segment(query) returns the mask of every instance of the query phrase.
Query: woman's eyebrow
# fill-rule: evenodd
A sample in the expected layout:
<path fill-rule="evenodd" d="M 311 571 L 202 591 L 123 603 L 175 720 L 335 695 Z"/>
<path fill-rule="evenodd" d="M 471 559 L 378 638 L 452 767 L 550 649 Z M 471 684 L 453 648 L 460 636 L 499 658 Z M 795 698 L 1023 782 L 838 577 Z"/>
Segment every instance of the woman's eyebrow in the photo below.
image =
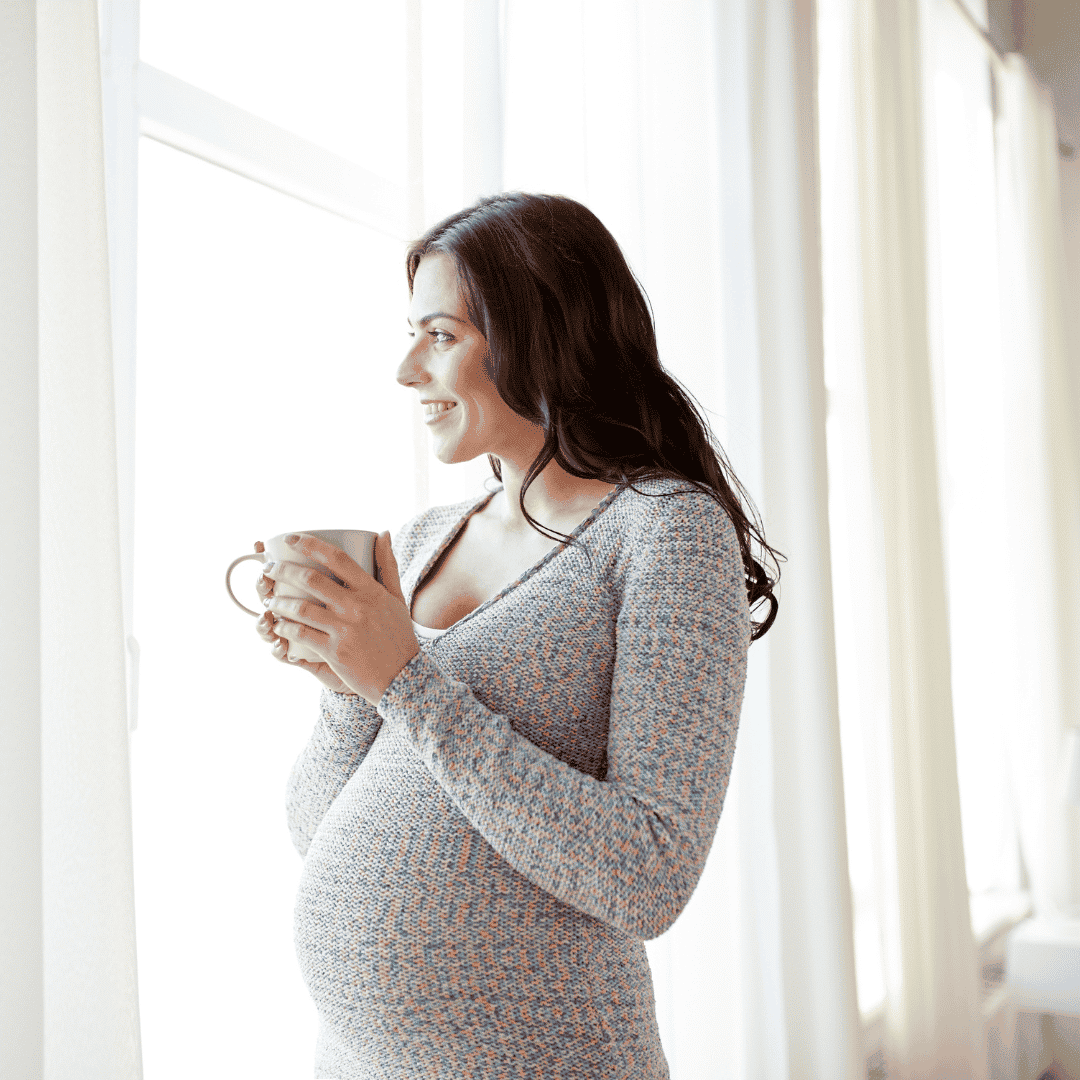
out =
<path fill-rule="evenodd" d="M 460 323 L 466 324 L 464 320 L 445 312 L 435 312 L 425 316 L 417 321 L 417 325 L 422 327 L 435 318 L 447 318 Z M 412 320 L 407 318 L 407 322 L 411 326 L 413 325 Z"/>

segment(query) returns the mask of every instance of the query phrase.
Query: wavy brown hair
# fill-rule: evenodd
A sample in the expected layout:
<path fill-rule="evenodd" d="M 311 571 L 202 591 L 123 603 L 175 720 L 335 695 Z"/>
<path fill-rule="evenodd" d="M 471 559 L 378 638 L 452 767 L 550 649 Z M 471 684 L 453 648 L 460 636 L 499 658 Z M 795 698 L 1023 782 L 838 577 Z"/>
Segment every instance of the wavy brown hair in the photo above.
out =
<path fill-rule="evenodd" d="M 650 304 L 613 236 L 589 209 L 568 197 L 510 192 L 481 199 L 435 225 L 409 247 L 406 260 L 410 295 L 419 263 L 427 253 L 443 252 L 454 260 L 470 319 L 488 340 L 484 367 L 508 407 L 545 430 L 545 445 L 528 470 L 519 497 L 522 513 L 533 528 L 553 539 L 572 540 L 540 525 L 524 508 L 525 491 L 552 459 L 571 476 L 633 486 L 633 480 L 674 476 L 711 495 L 725 510 L 737 531 L 751 611 L 767 600 L 770 610 L 762 622 L 751 621 L 753 641 L 767 633 L 778 613 L 779 552 L 768 545 L 753 505 L 687 390 L 661 366 Z M 751 551 L 752 540 L 777 569 L 771 577 Z M 493 474 L 501 481 L 500 461 L 489 453 Z M 683 488 L 654 497 L 689 493 Z"/>

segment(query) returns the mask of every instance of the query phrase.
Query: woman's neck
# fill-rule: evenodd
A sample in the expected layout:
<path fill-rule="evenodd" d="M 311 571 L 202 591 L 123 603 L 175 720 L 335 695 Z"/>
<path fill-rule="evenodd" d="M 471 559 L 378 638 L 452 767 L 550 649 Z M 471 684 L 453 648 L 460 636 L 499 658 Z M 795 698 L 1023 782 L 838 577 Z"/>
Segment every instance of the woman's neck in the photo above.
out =
<path fill-rule="evenodd" d="M 558 528 L 559 523 L 579 516 L 582 511 L 592 509 L 617 486 L 598 479 L 584 479 L 568 474 L 553 459 L 540 475 L 535 478 L 525 492 L 525 506 L 532 518 L 549 529 L 564 531 Z M 520 504 L 520 492 L 527 470 L 500 457 L 503 490 L 494 497 L 487 507 L 487 516 L 511 535 L 522 535 L 535 531 L 522 512 Z"/>

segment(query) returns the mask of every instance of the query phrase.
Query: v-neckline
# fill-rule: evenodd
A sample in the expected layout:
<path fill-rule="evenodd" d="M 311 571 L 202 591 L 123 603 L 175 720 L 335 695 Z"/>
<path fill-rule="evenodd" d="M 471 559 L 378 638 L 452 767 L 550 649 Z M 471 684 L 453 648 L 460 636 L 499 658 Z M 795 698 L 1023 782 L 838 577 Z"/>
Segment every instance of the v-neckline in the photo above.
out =
<path fill-rule="evenodd" d="M 455 541 L 469 519 L 484 508 L 505 486 L 501 486 L 494 491 L 485 495 L 470 507 L 453 525 L 419 573 L 409 593 L 408 606 L 411 619 L 414 599 L 421 585 L 445 550 Z M 515 580 L 506 585 L 499 593 L 485 601 L 446 628 L 441 629 L 422 627 L 441 637 L 495 603 L 541 569 L 568 546 L 570 541 L 561 541 Z M 569 534 L 570 540 L 576 539 L 614 500 L 626 485 L 621 482 L 605 496 L 582 522 Z M 418 627 L 423 625 L 413 620 Z"/>

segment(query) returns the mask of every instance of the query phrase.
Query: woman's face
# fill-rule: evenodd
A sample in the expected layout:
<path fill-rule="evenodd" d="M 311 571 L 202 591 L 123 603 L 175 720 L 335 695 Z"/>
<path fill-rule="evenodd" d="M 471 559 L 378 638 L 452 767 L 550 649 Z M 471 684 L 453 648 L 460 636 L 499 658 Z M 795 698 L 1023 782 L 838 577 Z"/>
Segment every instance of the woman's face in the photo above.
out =
<path fill-rule="evenodd" d="M 518 415 L 502 400 L 482 364 L 488 345 L 482 332 L 470 322 L 464 298 L 460 295 L 455 264 L 449 255 L 433 252 L 422 259 L 415 274 L 408 318 L 412 343 L 395 377 L 400 384 L 414 388 L 422 401 L 453 402 L 455 406 L 434 418 L 424 417 L 431 430 L 436 457 L 445 464 L 467 461 L 487 452 L 516 463 L 524 453 L 526 465 L 536 454 L 528 452 L 541 428 Z"/>

